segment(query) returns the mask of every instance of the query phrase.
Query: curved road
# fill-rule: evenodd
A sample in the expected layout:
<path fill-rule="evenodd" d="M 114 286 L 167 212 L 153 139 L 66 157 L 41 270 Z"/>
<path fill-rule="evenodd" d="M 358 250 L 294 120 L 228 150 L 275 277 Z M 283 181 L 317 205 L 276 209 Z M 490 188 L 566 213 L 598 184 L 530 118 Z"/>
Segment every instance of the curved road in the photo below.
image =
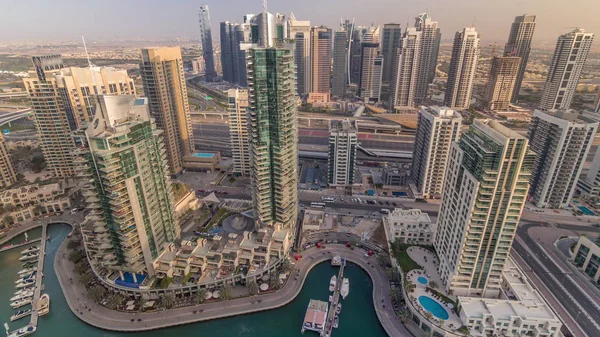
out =
<path fill-rule="evenodd" d="M 392 308 L 386 276 L 384 271 L 376 262 L 375 258 L 364 258 L 364 251 L 359 249 L 351 250 L 342 245 L 328 244 L 326 249 L 311 248 L 303 252 L 303 257 L 296 265 L 284 287 L 275 293 L 251 297 L 246 297 L 225 301 L 186 307 L 151 313 L 126 313 L 113 311 L 96 304 L 85 296 L 86 292 L 85 288 L 76 282 L 72 284 L 69 280 L 73 266 L 67 259 L 60 258 L 66 250 L 66 240 L 57 253 L 54 265 L 59 282 L 71 311 L 84 322 L 102 329 L 117 331 L 144 331 L 256 312 L 277 308 L 285 305 L 292 301 L 299 293 L 310 270 L 319 263 L 330 260 L 333 255 L 340 255 L 364 269 L 370 276 L 373 282 L 373 297 L 375 309 L 381 324 L 389 336 L 407 337 L 412 336 L 396 316 Z M 90 302 L 89 310 L 85 307 Z"/>

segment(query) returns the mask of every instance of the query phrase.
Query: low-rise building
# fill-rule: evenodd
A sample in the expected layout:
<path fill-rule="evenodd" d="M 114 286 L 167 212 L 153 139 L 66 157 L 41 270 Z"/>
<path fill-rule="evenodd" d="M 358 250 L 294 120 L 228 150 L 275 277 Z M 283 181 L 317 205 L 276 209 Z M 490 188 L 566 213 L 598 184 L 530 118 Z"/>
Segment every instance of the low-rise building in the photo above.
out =
<path fill-rule="evenodd" d="M 579 239 L 572 254 L 571 258 L 576 266 L 584 273 L 595 282 L 600 285 L 600 237 L 594 241 L 583 235 Z"/>
<path fill-rule="evenodd" d="M 45 185 L 33 184 L 7 190 L 0 192 L 0 203 L 5 209 L 9 207 L 13 209 L 4 215 L 12 217 L 13 221 L 17 223 L 26 221 L 42 215 L 60 213 L 70 208 L 71 204 L 69 198 L 65 196 L 65 192 L 61 185 L 56 183 Z"/>
<path fill-rule="evenodd" d="M 462 297 L 458 297 L 458 305 L 460 309 L 460 318 L 469 329 L 472 337 L 485 336 L 509 336 L 558 337 L 562 323 L 540 294 L 531 286 L 526 277 L 510 257 L 506 263 L 502 273 L 502 278 L 500 298 Z"/>
<path fill-rule="evenodd" d="M 405 210 L 397 208 L 386 216 L 383 217 L 384 226 L 388 227 L 388 232 L 392 234 L 392 238 L 387 238 L 391 241 L 399 240 L 402 242 L 410 244 L 416 244 L 429 245 L 433 242 L 435 231 L 428 214 L 422 212 L 418 209 L 413 209 Z"/>
<path fill-rule="evenodd" d="M 216 152 L 209 152 L 195 153 L 188 155 L 183 158 L 183 168 L 187 170 L 204 172 L 207 171 L 213 172 L 217 170 L 225 170 L 230 166 L 222 160 L 220 152 Z"/>
<path fill-rule="evenodd" d="M 408 164 L 401 167 L 395 167 L 391 166 L 385 167 L 382 171 L 382 176 L 381 174 L 382 180 L 384 185 L 393 186 L 407 186 L 409 183 L 411 175 L 411 168 Z"/>

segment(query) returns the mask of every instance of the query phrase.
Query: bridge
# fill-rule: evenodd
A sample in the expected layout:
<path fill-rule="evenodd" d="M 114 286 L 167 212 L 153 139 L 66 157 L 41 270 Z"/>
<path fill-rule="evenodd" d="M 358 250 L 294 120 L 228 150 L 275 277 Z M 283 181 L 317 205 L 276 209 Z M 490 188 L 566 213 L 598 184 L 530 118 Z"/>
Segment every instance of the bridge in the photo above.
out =
<path fill-rule="evenodd" d="M 0 93 L 0 98 L 7 98 L 24 97 L 28 97 L 28 93 L 24 92 L 16 92 L 12 93 Z"/>
<path fill-rule="evenodd" d="M 13 106 L 0 106 L 0 109 L 5 108 L 15 109 L 19 109 L 20 110 L 8 112 L 0 114 L 0 125 L 2 125 L 30 116 L 31 114 L 32 109 L 30 108 L 19 107 Z"/>

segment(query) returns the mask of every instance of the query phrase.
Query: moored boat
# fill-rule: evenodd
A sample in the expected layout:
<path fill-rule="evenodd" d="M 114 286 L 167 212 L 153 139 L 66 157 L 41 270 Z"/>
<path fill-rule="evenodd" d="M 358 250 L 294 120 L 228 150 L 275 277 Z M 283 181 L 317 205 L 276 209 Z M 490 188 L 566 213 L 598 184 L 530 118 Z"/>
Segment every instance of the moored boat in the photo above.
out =
<path fill-rule="evenodd" d="M 330 292 L 334 291 L 337 283 L 337 276 L 335 275 L 333 275 L 330 280 L 329 290 Z"/>
<path fill-rule="evenodd" d="M 29 260 L 37 259 L 39 256 L 39 252 L 32 252 L 34 253 L 30 253 L 23 255 L 20 259 L 20 261 L 31 261 Z"/>
<path fill-rule="evenodd" d="M 24 327 L 17 330 L 7 335 L 9 336 L 6 337 L 22 337 L 27 336 L 35 332 L 38 329 L 34 326 L 28 325 Z"/>
<path fill-rule="evenodd" d="M 348 295 L 349 293 L 349 280 L 346 278 L 344 278 L 342 284 L 341 291 L 340 289 L 340 294 L 344 300 Z"/>
<path fill-rule="evenodd" d="M 18 272 L 18 275 L 22 277 L 31 273 L 37 271 L 37 266 L 33 266 L 35 267 L 27 268 L 23 269 Z"/>
<path fill-rule="evenodd" d="M 17 301 L 22 299 L 24 298 L 31 297 L 35 294 L 31 291 L 26 291 L 14 296 L 9 300 L 13 301 Z"/>
<path fill-rule="evenodd" d="M 38 315 L 41 316 L 46 314 L 49 313 L 50 307 L 50 298 L 48 294 L 42 294 L 40 298 L 37 302 L 36 304 Z"/>
<path fill-rule="evenodd" d="M 23 288 L 35 285 L 35 279 L 27 279 L 29 280 L 22 281 L 22 282 L 17 284 L 16 287 L 19 288 Z"/>
<path fill-rule="evenodd" d="M 33 297 L 29 297 L 18 301 L 15 301 L 10 304 L 13 309 L 16 309 L 21 307 L 32 303 L 32 301 Z"/>
<path fill-rule="evenodd" d="M 20 310 L 11 316 L 11 321 L 15 321 L 26 316 L 31 315 L 32 311 L 31 309 L 27 309 L 25 310 Z"/>
<path fill-rule="evenodd" d="M 333 321 L 333 326 L 334 328 L 338 328 L 339 326 L 339 319 L 338 315 L 335 315 Z"/>
<path fill-rule="evenodd" d="M 21 252 L 22 254 L 26 254 L 31 253 L 38 252 L 40 248 L 38 246 L 34 245 L 26 249 Z"/>
<path fill-rule="evenodd" d="M 338 303 L 335 309 L 335 314 L 339 315 L 341 313 L 342 305 L 341 303 Z"/>

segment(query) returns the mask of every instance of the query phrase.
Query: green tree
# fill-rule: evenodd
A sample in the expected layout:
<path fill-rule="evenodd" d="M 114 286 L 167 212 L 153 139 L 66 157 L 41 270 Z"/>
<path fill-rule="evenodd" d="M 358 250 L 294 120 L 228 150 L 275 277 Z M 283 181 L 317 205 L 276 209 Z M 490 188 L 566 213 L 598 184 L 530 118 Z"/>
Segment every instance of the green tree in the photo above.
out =
<path fill-rule="evenodd" d="M 407 309 L 402 309 L 398 314 L 398 316 L 400 320 L 403 324 L 406 324 L 412 317 L 412 316 L 411 312 Z"/>
<path fill-rule="evenodd" d="M 161 295 L 160 300 L 161 304 L 167 309 L 171 309 L 174 306 L 175 302 L 175 297 L 173 293 L 168 293 Z"/>
<path fill-rule="evenodd" d="M 76 264 L 74 269 L 77 274 L 81 275 L 85 274 L 89 272 L 90 268 L 86 261 L 85 260 L 81 260 L 80 262 Z"/>
<path fill-rule="evenodd" d="M 293 267 L 289 259 L 288 258 L 284 258 L 284 259 L 281 266 L 281 270 L 285 273 L 286 273 L 292 270 Z"/>
<path fill-rule="evenodd" d="M 80 283 L 87 287 L 90 284 L 95 280 L 95 278 L 92 274 L 88 273 L 83 273 L 85 274 L 80 274 L 79 279 Z"/>
<path fill-rule="evenodd" d="M 275 273 L 274 273 L 270 275 L 269 283 L 269 287 L 276 290 L 280 288 L 280 281 L 278 275 Z"/>
<path fill-rule="evenodd" d="M 104 299 L 106 292 L 104 288 L 100 286 L 94 286 L 88 289 L 88 295 L 92 300 L 96 302 L 100 302 Z"/>
<path fill-rule="evenodd" d="M 223 300 L 227 300 L 231 299 L 232 295 L 232 290 L 231 286 L 232 285 L 226 284 L 221 288 L 220 292 L 220 296 Z"/>
<path fill-rule="evenodd" d="M 31 160 L 31 170 L 35 173 L 40 173 L 46 166 L 46 162 L 43 156 L 41 155 L 35 155 Z"/>
<path fill-rule="evenodd" d="M 74 250 L 76 251 L 72 251 L 69 255 L 69 261 L 76 263 L 85 257 L 85 253 L 81 250 Z"/>
<path fill-rule="evenodd" d="M 429 287 L 432 288 L 437 288 L 438 286 L 437 282 L 433 281 L 429 281 Z"/>
<path fill-rule="evenodd" d="M 114 310 L 121 305 L 122 305 L 123 301 L 123 299 L 122 295 L 114 293 L 111 293 L 107 298 L 107 307 L 112 310 Z"/>
<path fill-rule="evenodd" d="M 76 249 L 80 247 L 80 242 L 79 242 L 75 240 L 69 240 L 67 244 L 67 248 L 70 250 Z"/>
<path fill-rule="evenodd" d="M 392 298 L 397 301 L 401 298 L 401 293 L 399 289 L 395 287 L 391 287 L 393 288 L 390 288 L 390 294 L 391 298 Z"/>
<path fill-rule="evenodd" d="M 10 225 L 14 223 L 14 218 L 11 216 L 10 215 L 6 215 L 5 217 L 4 215 L 3 222 L 5 226 L 6 226 Z"/>
<path fill-rule="evenodd" d="M 45 208 L 39 204 L 38 204 L 34 206 L 33 211 L 34 215 L 39 215 L 45 212 L 46 210 L 46 208 Z"/>
<path fill-rule="evenodd" d="M 200 304 L 204 303 L 204 302 L 206 298 L 206 289 L 202 288 L 200 288 L 197 293 L 196 296 L 195 300 L 196 304 Z"/>
<path fill-rule="evenodd" d="M 253 295 L 252 296 L 257 294 L 259 290 L 259 288 L 258 284 L 254 281 L 250 281 L 247 286 L 249 291 L 250 295 Z"/>

